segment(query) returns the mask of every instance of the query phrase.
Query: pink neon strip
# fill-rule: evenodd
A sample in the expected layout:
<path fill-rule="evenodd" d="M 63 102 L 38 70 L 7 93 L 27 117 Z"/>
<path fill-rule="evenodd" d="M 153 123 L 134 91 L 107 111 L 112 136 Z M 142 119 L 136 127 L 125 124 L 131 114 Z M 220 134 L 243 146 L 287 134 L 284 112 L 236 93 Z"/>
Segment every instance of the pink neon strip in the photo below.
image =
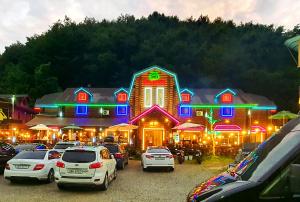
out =
<path fill-rule="evenodd" d="M 264 127 L 260 126 L 251 126 L 251 132 L 254 132 L 252 133 L 257 132 L 256 129 L 259 129 L 259 132 L 261 132 L 265 133 L 266 131 L 266 129 Z"/>
<path fill-rule="evenodd" d="M 237 125 L 216 125 L 214 128 L 215 131 L 241 131 L 242 129 Z"/>
<path fill-rule="evenodd" d="M 157 109 L 165 115 L 177 123 L 176 124 L 180 123 L 179 122 L 179 121 L 167 112 L 161 108 L 157 105 L 153 105 L 152 107 L 147 110 L 143 112 L 139 115 L 134 118 L 130 121 L 131 124 L 135 122 L 137 120 L 141 118 L 151 112 L 155 109 Z"/>

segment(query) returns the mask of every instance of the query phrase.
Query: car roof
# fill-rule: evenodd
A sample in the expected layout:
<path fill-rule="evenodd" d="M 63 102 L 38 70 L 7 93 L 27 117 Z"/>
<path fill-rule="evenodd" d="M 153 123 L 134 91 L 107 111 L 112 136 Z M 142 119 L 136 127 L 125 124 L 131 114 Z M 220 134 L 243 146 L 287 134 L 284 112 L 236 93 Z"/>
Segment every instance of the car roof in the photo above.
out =
<path fill-rule="evenodd" d="M 150 149 L 164 149 L 169 150 L 168 147 L 164 146 L 149 146 L 148 145 L 147 150 Z"/>
<path fill-rule="evenodd" d="M 59 142 L 55 144 L 78 144 L 81 142 L 77 141 L 67 141 L 65 142 Z"/>
<path fill-rule="evenodd" d="M 75 147 L 67 148 L 66 151 L 77 150 L 82 150 L 91 151 L 95 151 L 105 149 L 105 147 L 103 146 L 77 146 Z"/>

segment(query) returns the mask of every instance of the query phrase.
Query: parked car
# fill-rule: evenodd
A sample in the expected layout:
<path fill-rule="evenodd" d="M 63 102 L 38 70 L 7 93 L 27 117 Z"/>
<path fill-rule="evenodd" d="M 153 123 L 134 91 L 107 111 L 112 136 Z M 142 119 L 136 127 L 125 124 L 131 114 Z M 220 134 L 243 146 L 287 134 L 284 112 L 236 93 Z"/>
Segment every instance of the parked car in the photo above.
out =
<path fill-rule="evenodd" d="M 170 171 L 174 171 L 174 158 L 172 154 L 168 148 L 166 147 L 148 147 L 145 153 L 143 153 L 141 159 L 141 163 L 143 170 L 144 171 L 145 171 L 149 168 L 154 167 L 164 167 L 169 168 Z"/>
<path fill-rule="evenodd" d="M 111 152 L 109 153 L 113 154 L 115 159 L 116 159 L 117 165 L 116 165 L 118 169 L 124 169 L 126 164 L 128 164 L 129 158 L 128 152 L 120 145 L 115 143 L 104 143 L 101 145 L 105 147 Z"/>
<path fill-rule="evenodd" d="M 77 147 L 67 148 L 65 152 L 64 152 L 60 161 L 58 161 L 56 165 L 55 180 L 59 189 L 64 189 L 66 185 L 92 185 L 97 187 L 102 190 L 106 190 L 109 184 L 112 180 L 116 178 L 117 174 L 116 169 L 116 161 L 113 155 L 111 155 L 108 149 L 102 146 L 94 147 L 90 147 L 87 146 L 83 147 Z"/>
<path fill-rule="evenodd" d="M 198 185 L 188 194 L 187 201 L 189 202 L 206 201 L 228 201 L 232 202 L 237 201 L 279 201 L 283 202 L 288 201 L 300 201 L 300 117 L 291 121 L 287 124 L 278 132 L 272 136 L 260 145 L 238 164 L 236 167 L 209 179 L 209 180 Z"/>
<path fill-rule="evenodd" d="M 52 150 L 34 150 L 30 151 L 23 151 L 19 153 L 13 158 L 7 162 L 4 173 L 4 178 L 13 182 L 19 179 L 32 179 L 45 180 L 50 183 L 54 181 L 54 172 L 56 161 L 60 158 L 60 154 L 56 151 Z"/>
<path fill-rule="evenodd" d="M 20 153 L 22 151 L 27 150 L 25 151 L 32 150 L 43 149 L 47 149 L 46 145 L 38 143 L 32 143 L 28 144 L 20 144 L 16 146 L 15 147 L 16 153 Z"/>
<path fill-rule="evenodd" d="M 16 152 L 12 145 L 2 142 L 0 142 L 0 173 L 3 173 L 5 166 L 7 162 L 8 161 L 16 155 Z"/>
<path fill-rule="evenodd" d="M 62 153 L 60 154 L 64 153 L 65 150 L 70 147 L 80 146 L 80 142 L 76 141 L 72 142 L 59 142 L 55 145 L 53 149 L 54 149 L 60 153 Z"/>

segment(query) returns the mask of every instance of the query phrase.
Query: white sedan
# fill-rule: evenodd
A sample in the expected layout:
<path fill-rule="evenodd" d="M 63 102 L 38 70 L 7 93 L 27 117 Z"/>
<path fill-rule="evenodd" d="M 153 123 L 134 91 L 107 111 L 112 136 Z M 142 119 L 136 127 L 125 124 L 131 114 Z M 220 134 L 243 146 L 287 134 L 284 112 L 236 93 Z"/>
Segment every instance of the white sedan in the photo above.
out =
<path fill-rule="evenodd" d="M 31 151 L 23 151 L 18 154 L 13 158 L 7 162 L 4 173 L 4 178 L 13 182 L 19 179 L 32 179 L 45 180 L 50 183 L 54 181 L 54 171 L 57 160 L 60 158 L 60 154 L 56 151 L 52 150 L 33 150 Z"/>
<path fill-rule="evenodd" d="M 110 182 L 117 177 L 116 168 L 116 161 L 113 155 L 111 155 L 108 149 L 102 146 L 96 147 L 80 146 L 82 147 L 77 147 L 67 148 L 63 154 L 61 160 L 57 162 L 55 176 L 55 180 L 59 189 L 64 189 L 66 185 L 83 185 L 87 186 L 90 185 L 98 187 L 102 190 L 106 190 Z"/>
<path fill-rule="evenodd" d="M 143 170 L 145 171 L 148 169 L 146 168 L 157 167 L 165 167 L 170 169 L 170 171 L 174 171 L 174 158 L 170 151 L 167 147 L 148 147 L 145 153 L 142 154 L 142 158 L 141 163 Z"/>

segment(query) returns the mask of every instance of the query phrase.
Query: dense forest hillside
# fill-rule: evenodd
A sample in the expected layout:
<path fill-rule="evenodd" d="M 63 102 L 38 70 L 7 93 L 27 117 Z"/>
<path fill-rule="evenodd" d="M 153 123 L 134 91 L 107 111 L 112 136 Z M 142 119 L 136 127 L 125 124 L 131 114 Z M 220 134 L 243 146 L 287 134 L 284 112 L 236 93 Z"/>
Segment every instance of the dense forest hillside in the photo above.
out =
<path fill-rule="evenodd" d="M 288 109 L 294 111 L 298 111 L 298 90 L 300 74 L 296 68 L 288 50 L 284 45 L 285 39 L 300 33 L 299 25 L 287 32 L 281 27 L 275 28 L 274 26 L 249 23 L 236 25 L 231 21 L 225 21 L 219 18 L 212 21 L 207 17 L 191 18 L 183 21 L 173 16 L 167 16 L 155 12 L 146 18 L 136 19 L 132 16 L 122 16 L 113 21 L 98 21 L 92 18 L 86 18 L 84 22 L 76 23 L 67 17 L 63 21 L 59 21 L 51 26 L 49 30 L 42 34 L 29 37 L 25 44 L 17 43 L 7 47 L 4 53 L 0 57 L 0 93 L 28 93 L 34 98 L 69 87 L 89 86 L 96 87 L 128 87 L 133 73 L 141 69 L 155 64 L 173 71 L 178 74 L 180 84 L 185 87 L 240 88 L 247 92 L 255 93 L 266 96 L 275 101 L 280 108 Z"/>

